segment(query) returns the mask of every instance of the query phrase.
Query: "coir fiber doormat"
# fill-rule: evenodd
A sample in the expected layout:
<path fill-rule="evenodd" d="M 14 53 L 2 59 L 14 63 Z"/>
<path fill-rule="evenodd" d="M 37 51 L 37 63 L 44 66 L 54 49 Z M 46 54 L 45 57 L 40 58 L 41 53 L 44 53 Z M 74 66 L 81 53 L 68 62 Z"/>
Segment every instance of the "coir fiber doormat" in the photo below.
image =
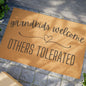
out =
<path fill-rule="evenodd" d="M 11 16 L 6 30 L 2 40 L 1 42 L 0 51 L 0 57 L 6 59 L 21 63 L 39 68 L 50 71 L 66 75 L 77 78 L 79 79 L 81 74 L 83 62 L 85 52 L 86 38 L 86 25 L 84 25 L 61 19 L 56 18 L 37 13 L 24 10 L 18 8 L 14 8 Z"/>

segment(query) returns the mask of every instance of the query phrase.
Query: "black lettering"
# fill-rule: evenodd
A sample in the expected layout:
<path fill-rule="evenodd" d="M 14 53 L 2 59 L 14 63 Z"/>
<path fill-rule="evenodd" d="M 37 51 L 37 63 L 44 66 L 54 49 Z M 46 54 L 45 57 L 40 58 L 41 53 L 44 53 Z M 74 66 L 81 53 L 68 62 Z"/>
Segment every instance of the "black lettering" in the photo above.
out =
<path fill-rule="evenodd" d="M 65 34 L 68 30 L 67 26 L 63 31 L 63 35 L 67 35 Z"/>
<path fill-rule="evenodd" d="M 49 60 L 53 60 L 51 59 L 51 55 L 53 55 L 52 52 L 53 51 L 55 50 L 53 49 L 51 49 L 49 57 Z"/>
<path fill-rule="evenodd" d="M 71 32 L 69 35 L 70 38 L 73 38 L 73 34 Z"/>
<path fill-rule="evenodd" d="M 69 60 L 70 60 L 69 56 L 71 55 L 69 54 L 67 56 L 66 63 L 67 65 Z"/>
<path fill-rule="evenodd" d="M 63 34 L 63 29 L 61 29 L 60 32 L 60 34 Z"/>
<path fill-rule="evenodd" d="M 45 55 L 45 59 L 48 59 L 47 55 L 48 51 L 48 49 L 47 47 Z"/>
<path fill-rule="evenodd" d="M 13 43 L 13 39 L 10 39 L 7 47 L 9 49 L 11 49 Z"/>
<path fill-rule="evenodd" d="M 19 23 L 19 20 L 16 20 L 17 28 L 20 24 Z"/>
<path fill-rule="evenodd" d="M 14 27 L 16 25 L 16 21 L 11 21 L 11 25 L 9 26 Z"/>
<path fill-rule="evenodd" d="M 50 28 L 48 24 L 47 26 L 47 30 L 51 29 Z"/>
<path fill-rule="evenodd" d="M 26 21 L 22 21 L 22 26 L 26 26 Z"/>
<path fill-rule="evenodd" d="M 53 60 L 57 61 L 56 60 L 56 58 L 58 54 L 58 51 L 56 49 L 53 56 Z"/>
<path fill-rule="evenodd" d="M 27 26 L 30 26 L 30 24 L 28 20 L 27 22 Z"/>
<path fill-rule="evenodd" d="M 30 23 L 30 27 L 31 25 L 33 29 L 35 26 L 35 21 L 33 20 L 34 21 Z"/>
<path fill-rule="evenodd" d="M 40 27 L 43 28 L 45 31 L 46 29 L 46 27 L 47 23 L 46 22 Z"/>
<path fill-rule="evenodd" d="M 66 34 L 67 37 L 69 37 L 69 35 L 70 31 L 69 30 Z"/>
<path fill-rule="evenodd" d="M 28 43 L 27 42 L 26 47 L 24 51 L 24 53 L 28 53 L 28 51 L 30 47 L 30 43 Z"/>
<path fill-rule="evenodd" d="M 25 48 L 24 44 L 26 44 L 26 42 L 23 42 L 21 48 L 20 52 L 24 53 L 23 52 L 23 48 Z"/>
<path fill-rule="evenodd" d="M 40 22 L 39 24 L 36 20 L 34 28 L 35 27 L 37 27 L 37 25 L 40 29 Z"/>
<path fill-rule="evenodd" d="M 56 33 L 59 31 L 59 27 L 57 28 L 53 27 L 53 32 L 57 32 Z"/>
<path fill-rule="evenodd" d="M 30 51 L 29 52 L 30 56 L 33 52 L 33 48 L 36 46 L 33 44 L 32 43 L 30 49 L 32 50 Z"/>
<path fill-rule="evenodd" d="M 78 40 L 79 40 L 79 39 L 78 35 L 74 34 L 73 39 Z"/>
<path fill-rule="evenodd" d="M 64 53 L 64 55 L 62 63 L 64 63 L 65 57 L 67 53 Z"/>
<path fill-rule="evenodd" d="M 75 59 L 75 55 L 72 55 L 71 58 L 70 65 L 74 65 Z"/>
<path fill-rule="evenodd" d="M 84 38 L 81 38 L 80 41 L 82 44 L 84 42 Z"/>
<path fill-rule="evenodd" d="M 41 46 L 39 46 L 37 55 L 38 57 L 39 53 Z"/>
<path fill-rule="evenodd" d="M 14 49 L 17 41 L 19 40 L 15 40 L 15 42 L 12 49 Z"/>
<path fill-rule="evenodd" d="M 19 51 L 21 49 L 22 41 L 20 42 L 19 40 L 16 47 L 16 52 L 18 50 Z"/>
<path fill-rule="evenodd" d="M 45 52 L 46 48 L 44 47 L 43 47 L 40 54 L 40 57 L 44 57 Z"/>
<path fill-rule="evenodd" d="M 60 54 L 58 56 L 57 62 L 59 59 L 61 63 L 62 53 L 61 51 Z"/>

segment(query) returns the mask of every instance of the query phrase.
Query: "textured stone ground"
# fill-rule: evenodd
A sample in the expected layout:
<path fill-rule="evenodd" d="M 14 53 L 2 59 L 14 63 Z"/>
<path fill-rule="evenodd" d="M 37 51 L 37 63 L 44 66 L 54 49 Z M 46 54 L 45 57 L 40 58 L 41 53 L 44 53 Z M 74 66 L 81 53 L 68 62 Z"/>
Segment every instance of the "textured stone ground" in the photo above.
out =
<path fill-rule="evenodd" d="M 10 15 L 12 11 L 13 7 L 16 7 L 31 11 L 37 12 L 43 14 L 55 17 L 64 19 L 80 23 L 85 24 L 86 24 L 86 2 L 85 0 L 81 1 L 83 0 L 8 0 L 8 5 L 9 3 L 10 10 L 7 16 L 5 16 L 5 22 L 4 20 L 1 24 L 0 22 L 0 28 L 2 28 L 2 31 L 0 33 L 0 42 L 2 38 L 8 22 L 10 17 Z M 3 59 L 0 58 L 0 71 L 5 71 L 9 73 L 11 75 L 21 83 L 24 85 L 22 86 L 82 86 L 82 84 L 80 83 L 83 79 L 83 75 L 84 71 L 86 74 L 86 52 L 85 54 L 83 66 L 81 77 L 80 79 L 77 79 L 63 75 L 62 75 L 52 72 L 47 71 L 33 67 L 24 65 L 19 63 L 14 62 Z"/>

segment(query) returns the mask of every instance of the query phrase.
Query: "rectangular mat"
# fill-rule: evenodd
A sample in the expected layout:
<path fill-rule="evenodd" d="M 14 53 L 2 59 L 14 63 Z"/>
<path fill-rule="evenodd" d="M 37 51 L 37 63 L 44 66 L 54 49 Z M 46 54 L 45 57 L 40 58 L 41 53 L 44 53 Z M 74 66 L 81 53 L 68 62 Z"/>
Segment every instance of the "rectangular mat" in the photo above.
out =
<path fill-rule="evenodd" d="M 35 67 L 50 71 L 62 74 L 76 78 L 80 79 L 82 68 L 85 51 L 86 41 L 86 25 L 76 23 L 62 19 L 57 18 L 29 11 L 23 10 L 18 8 L 14 8 L 8 24 L 6 29 L 5 33 L 1 42 L 0 51 L 0 57 L 6 59 L 21 63 Z"/>

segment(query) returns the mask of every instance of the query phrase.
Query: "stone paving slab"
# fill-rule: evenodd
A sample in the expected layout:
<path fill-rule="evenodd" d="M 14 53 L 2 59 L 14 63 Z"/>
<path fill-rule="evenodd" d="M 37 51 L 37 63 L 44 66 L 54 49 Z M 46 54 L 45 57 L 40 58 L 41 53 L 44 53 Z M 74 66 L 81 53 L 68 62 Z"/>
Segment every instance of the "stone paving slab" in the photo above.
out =
<path fill-rule="evenodd" d="M 64 76 L 62 75 L 57 73 L 51 72 L 50 71 L 49 75 L 55 77 L 62 78 Z"/>
<path fill-rule="evenodd" d="M 70 81 L 74 81 L 76 79 L 65 75 L 63 75 L 63 79 Z"/>
<path fill-rule="evenodd" d="M 5 63 L 1 63 L 0 61 L 0 72 L 2 71 L 6 71 L 8 70 L 4 67 Z"/>
<path fill-rule="evenodd" d="M 10 8 L 10 10 L 7 16 L 5 16 L 5 21 L 1 23 L 0 24 L 1 29 L 2 27 L 2 31 L 0 33 L 0 42 L 4 33 L 10 17 L 13 7 L 16 7 L 31 11 L 32 11 L 43 14 L 55 17 L 69 20 L 80 23 L 85 24 L 86 24 L 86 15 L 85 17 L 86 13 L 85 9 L 86 7 L 86 1 L 78 0 L 70 0 L 72 1 L 68 0 L 8 0 L 8 4 Z M 25 86 L 82 86 L 81 82 L 83 79 L 83 75 L 84 71 L 86 74 L 86 53 L 85 51 L 85 56 L 83 66 L 81 77 L 80 79 L 77 79 L 63 75 L 52 72 L 37 68 L 25 65 L 15 62 L 7 60 L 0 58 L 0 71 L 5 71 L 12 75 L 12 76 Z"/>
<path fill-rule="evenodd" d="M 8 69 L 7 70 L 7 74 L 8 72 L 11 76 L 12 74 L 12 77 L 16 78 L 14 79 L 19 79 L 19 77 L 21 73 L 21 67 L 19 66 L 15 66 L 9 65 Z"/>
<path fill-rule="evenodd" d="M 66 81 L 67 80 L 62 80 L 62 82 L 61 86 L 74 86 L 76 85 L 72 82 Z"/>
<path fill-rule="evenodd" d="M 82 84 L 80 83 L 78 83 L 74 86 L 82 86 Z"/>
<path fill-rule="evenodd" d="M 47 84 L 48 75 L 46 75 L 42 73 L 37 72 L 35 73 L 34 84 L 35 84 L 39 86 L 46 86 Z"/>
<path fill-rule="evenodd" d="M 34 74 L 35 72 L 28 69 L 22 69 L 22 71 L 19 79 L 23 81 L 32 83 L 33 82 Z"/>
<path fill-rule="evenodd" d="M 48 76 L 48 81 L 47 86 L 61 86 L 61 83 L 62 79 L 56 77 L 50 76 Z"/>

